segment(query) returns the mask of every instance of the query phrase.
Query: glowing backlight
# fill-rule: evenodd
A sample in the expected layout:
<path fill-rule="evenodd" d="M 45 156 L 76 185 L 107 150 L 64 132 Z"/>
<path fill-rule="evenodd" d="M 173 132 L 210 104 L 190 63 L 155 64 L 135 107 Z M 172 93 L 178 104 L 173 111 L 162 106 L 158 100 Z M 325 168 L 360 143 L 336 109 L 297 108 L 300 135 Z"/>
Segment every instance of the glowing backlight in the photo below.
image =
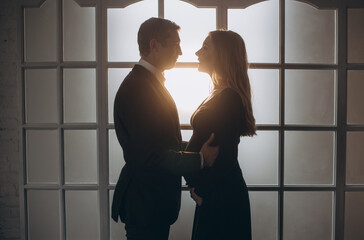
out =
<path fill-rule="evenodd" d="M 208 74 L 199 72 L 194 68 L 176 68 L 171 70 L 165 71 L 165 75 L 166 79 L 165 85 L 168 90 L 172 96 L 177 106 L 180 122 L 182 124 L 190 124 L 190 118 L 193 113 L 206 97 L 208 96 L 210 87 L 210 78 Z"/>

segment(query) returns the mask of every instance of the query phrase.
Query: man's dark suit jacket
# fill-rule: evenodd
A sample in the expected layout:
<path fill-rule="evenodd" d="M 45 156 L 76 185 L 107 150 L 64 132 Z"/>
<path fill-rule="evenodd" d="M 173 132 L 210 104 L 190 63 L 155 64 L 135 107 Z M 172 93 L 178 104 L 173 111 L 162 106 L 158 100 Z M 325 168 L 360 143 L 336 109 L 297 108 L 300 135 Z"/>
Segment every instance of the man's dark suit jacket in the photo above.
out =
<path fill-rule="evenodd" d="M 180 209 L 181 187 L 181 175 L 198 171 L 200 167 L 200 153 L 191 153 L 181 152 L 182 144 L 178 115 L 175 103 L 167 90 L 153 74 L 140 65 L 136 65 L 124 80 L 117 93 L 114 104 L 114 116 L 115 128 L 118 140 L 123 149 L 124 157 L 126 163 L 121 172 L 114 193 L 112 207 L 112 218 L 118 222 L 118 215 L 123 223 L 144 226 L 152 223 L 171 224 L 176 221 Z"/>

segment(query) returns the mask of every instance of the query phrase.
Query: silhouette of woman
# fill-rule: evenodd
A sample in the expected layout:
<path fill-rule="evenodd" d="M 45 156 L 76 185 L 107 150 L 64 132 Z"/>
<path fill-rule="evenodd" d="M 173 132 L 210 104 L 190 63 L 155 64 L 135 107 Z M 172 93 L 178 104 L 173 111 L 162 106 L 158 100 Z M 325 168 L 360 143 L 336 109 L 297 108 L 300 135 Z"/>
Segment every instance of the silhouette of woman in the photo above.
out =
<path fill-rule="evenodd" d="M 199 62 L 198 70 L 207 73 L 211 76 L 213 87 L 211 94 L 198 108 L 191 117 L 191 124 L 194 132 L 185 151 L 198 151 L 211 134 L 215 132 L 215 139 L 213 144 L 220 146 L 220 151 L 217 159 L 212 167 L 200 170 L 197 174 L 185 176 L 187 183 L 191 188 L 191 196 L 197 203 L 192 236 L 193 240 L 233 239 L 246 240 L 251 240 L 251 221 L 249 197 L 247 187 L 238 162 L 238 146 L 241 136 L 252 136 L 256 134 L 255 120 L 252 110 L 250 85 L 247 71 L 248 65 L 245 44 L 240 35 L 232 31 L 217 30 L 210 32 L 201 49 L 196 52 Z"/>

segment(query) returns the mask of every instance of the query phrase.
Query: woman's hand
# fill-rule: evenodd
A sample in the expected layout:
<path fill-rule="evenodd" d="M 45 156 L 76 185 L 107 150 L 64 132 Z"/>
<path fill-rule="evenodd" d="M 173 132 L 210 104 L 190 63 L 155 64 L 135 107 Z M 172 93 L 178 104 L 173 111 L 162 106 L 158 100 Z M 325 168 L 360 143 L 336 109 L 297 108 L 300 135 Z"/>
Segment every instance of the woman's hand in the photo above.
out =
<path fill-rule="evenodd" d="M 203 200 L 204 199 L 199 196 L 194 192 L 194 188 L 193 188 L 191 189 L 190 190 L 190 194 L 191 198 L 195 201 L 198 206 L 201 206 L 203 201 Z"/>
<path fill-rule="evenodd" d="M 211 167 L 214 163 L 219 153 L 219 146 L 211 146 L 211 144 L 213 141 L 215 137 L 214 133 L 211 133 L 211 134 L 208 140 L 205 142 L 200 150 L 203 156 L 204 166 L 209 167 Z"/>

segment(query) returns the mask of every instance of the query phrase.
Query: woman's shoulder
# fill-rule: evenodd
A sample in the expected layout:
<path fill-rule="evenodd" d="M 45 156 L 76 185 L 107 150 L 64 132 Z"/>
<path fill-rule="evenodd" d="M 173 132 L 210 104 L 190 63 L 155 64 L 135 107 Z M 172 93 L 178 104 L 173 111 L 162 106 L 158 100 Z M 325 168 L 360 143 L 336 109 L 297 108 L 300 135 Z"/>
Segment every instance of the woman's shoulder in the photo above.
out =
<path fill-rule="evenodd" d="M 217 97 L 218 98 L 220 102 L 232 104 L 237 104 L 241 103 L 241 98 L 238 92 L 235 90 L 231 88 L 223 88 L 225 89 L 221 90 Z"/>
<path fill-rule="evenodd" d="M 228 96 L 238 96 L 240 97 L 239 93 L 234 89 L 232 88 L 227 87 L 227 88 L 222 89 L 219 94 L 219 95 Z"/>

